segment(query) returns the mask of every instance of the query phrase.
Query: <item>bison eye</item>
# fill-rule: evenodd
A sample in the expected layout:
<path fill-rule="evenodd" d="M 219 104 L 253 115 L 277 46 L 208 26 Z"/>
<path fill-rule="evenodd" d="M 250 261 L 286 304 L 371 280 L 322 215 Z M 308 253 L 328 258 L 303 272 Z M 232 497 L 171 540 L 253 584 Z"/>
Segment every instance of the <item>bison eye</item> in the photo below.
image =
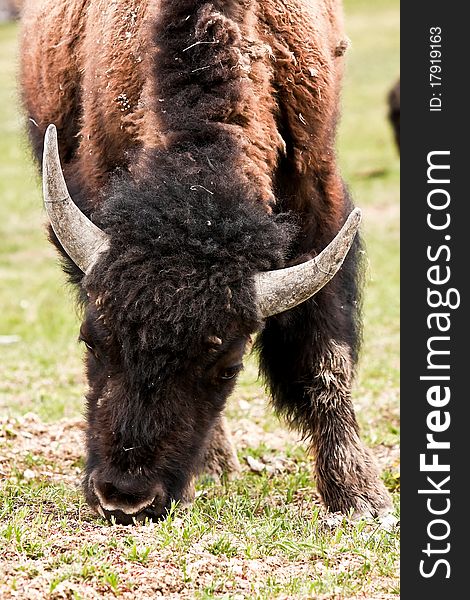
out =
<path fill-rule="evenodd" d="M 220 379 L 224 380 L 228 380 L 232 379 L 242 370 L 243 366 L 244 365 L 240 364 L 227 368 L 221 372 Z"/>
<path fill-rule="evenodd" d="M 84 343 L 86 347 L 90 352 L 94 354 L 95 353 L 95 349 L 93 345 L 86 339 L 85 339 L 81 333 L 80 333 L 79 337 L 79 341 Z"/>
<path fill-rule="evenodd" d="M 88 342 L 86 340 L 80 339 L 80 341 L 84 343 L 86 347 L 91 353 L 95 353 L 95 348 Z"/>

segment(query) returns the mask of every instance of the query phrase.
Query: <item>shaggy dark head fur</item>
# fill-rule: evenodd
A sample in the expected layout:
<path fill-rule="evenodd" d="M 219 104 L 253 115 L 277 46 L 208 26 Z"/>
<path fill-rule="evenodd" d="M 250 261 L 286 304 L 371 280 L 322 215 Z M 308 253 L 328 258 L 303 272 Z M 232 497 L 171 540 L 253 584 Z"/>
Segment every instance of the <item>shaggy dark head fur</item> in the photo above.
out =
<path fill-rule="evenodd" d="M 159 176 L 135 184 L 123 178 L 117 181 L 94 219 L 111 237 L 111 249 L 81 282 L 86 308 L 80 336 L 89 349 L 87 361 L 90 387 L 88 398 L 88 456 L 84 489 L 89 503 L 107 516 L 112 514 L 121 522 L 131 521 L 133 517 L 158 517 L 164 514 L 171 501 L 180 499 L 195 473 L 215 421 L 222 410 L 242 365 L 243 356 L 248 337 L 260 327 L 251 279 L 256 272 L 279 267 L 288 244 L 291 227 L 267 214 L 261 207 L 248 202 L 239 186 L 233 187 L 230 178 L 220 173 L 215 184 L 202 176 L 196 177 L 187 164 L 175 181 L 174 156 L 166 177 L 162 166 Z M 179 162 L 191 161 L 190 152 L 179 155 Z"/>

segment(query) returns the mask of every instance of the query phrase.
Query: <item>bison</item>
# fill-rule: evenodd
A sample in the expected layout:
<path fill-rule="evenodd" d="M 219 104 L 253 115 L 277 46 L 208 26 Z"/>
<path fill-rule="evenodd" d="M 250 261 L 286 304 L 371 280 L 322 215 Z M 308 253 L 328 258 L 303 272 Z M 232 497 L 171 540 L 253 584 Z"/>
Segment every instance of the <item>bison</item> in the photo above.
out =
<path fill-rule="evenodd" d="M 398 79 L 388 93 L 387 97 L 388 109 L 388 118 L 393 131 L 394 137 L 398 152 L 400 154 L 400 115 L 401 111 L 400 96 L 400 79 Z"/>
<path fill-rule="evenodd" d="M 391 511 L 391 502 L 369 450 L 362 444 L 351 398 L 351 386 L 358 356 L 361 333 L 360 304 L 361 242 L 356 233 L 360 218 L 338 171 L 335 143 L 343 55 L 347 45 L 339 2 L 326 0 L 30 0 L 25 6 L 22 28 L 20 82 L 33 150 L 38 161 L 43 157 L 43 186 L 51 236 L 84 312 L 79 338 L 86 345 L 87 399 L 87 454 L 83 488 L 88 503 L 101 515 L 121 523 L 165 517 L 172 501 L 191 501 L 197 473 L 237 472 L 239 465 L 223 414 L 252 338 L 259 354 L 260 370 L 271 393 L 274 409 L 303 434 L 315 457 L 316 480 L 324 503 L 329 510 L 376 516 Z"/>
<path fill-rule="evenodd" d="M 14 20 L 18 18 L 21 10 L 22 0 L 0 0 L 0 23 L 6 21 Z"/>

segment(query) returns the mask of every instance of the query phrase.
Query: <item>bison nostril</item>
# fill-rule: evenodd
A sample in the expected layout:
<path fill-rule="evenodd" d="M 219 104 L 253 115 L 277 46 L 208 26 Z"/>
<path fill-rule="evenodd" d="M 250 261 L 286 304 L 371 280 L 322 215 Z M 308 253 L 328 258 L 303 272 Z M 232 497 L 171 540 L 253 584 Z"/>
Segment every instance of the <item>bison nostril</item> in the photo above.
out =
<path fill-rule="evenodd" d="M 99 484 L 99 486 L 95 486 L 100 492 L 103 497 L 109 502 L 119 501 L 124 501 L 128 503 L 135 503 L 136 498 L 133 494 L 120 489 L 111 482 L 105 481 Z"/>

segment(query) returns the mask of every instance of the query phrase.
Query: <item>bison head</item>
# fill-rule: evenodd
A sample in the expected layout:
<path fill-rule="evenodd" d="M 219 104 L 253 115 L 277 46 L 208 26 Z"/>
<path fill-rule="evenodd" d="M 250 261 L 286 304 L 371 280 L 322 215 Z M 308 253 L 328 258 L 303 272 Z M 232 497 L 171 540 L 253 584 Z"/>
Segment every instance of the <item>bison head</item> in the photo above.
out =
<path fill-rule="evenodd" d="M 68 256 L 84 273 L 80 286 L 85 308 L 80 338 L 87 347 L 88 401 L 87 460 L 84 487 L 87 501 L 100 514 L 126 524 L 147 517 L 154 519 L 164 516 L 172 500 L 184 498 L 202 459 L 213 428 L 236 381 L 250 335 L 257 331 L 268 316 L 287 310 L 311 297 L 334 276 L 345 258 L 358 227 L 361 213 L 353 211 L 338 235 L 320 255 L 298 266 L 273 269 L 282 265 L 293 227 L 265 212 L 262 207 L 237 198 L 237 190 L 213 198 L 207 186 L 191 184 L 180 171 L 177 181 L 168 182 L 171 176 L 136 182 L 122 177 L 98 207 L 93 222 L 81 212 L 69 196 L 60 165 L 55 127 L 50 126 L 46 134 L 43 165 L 44 199 L 53 230 Z"/>

